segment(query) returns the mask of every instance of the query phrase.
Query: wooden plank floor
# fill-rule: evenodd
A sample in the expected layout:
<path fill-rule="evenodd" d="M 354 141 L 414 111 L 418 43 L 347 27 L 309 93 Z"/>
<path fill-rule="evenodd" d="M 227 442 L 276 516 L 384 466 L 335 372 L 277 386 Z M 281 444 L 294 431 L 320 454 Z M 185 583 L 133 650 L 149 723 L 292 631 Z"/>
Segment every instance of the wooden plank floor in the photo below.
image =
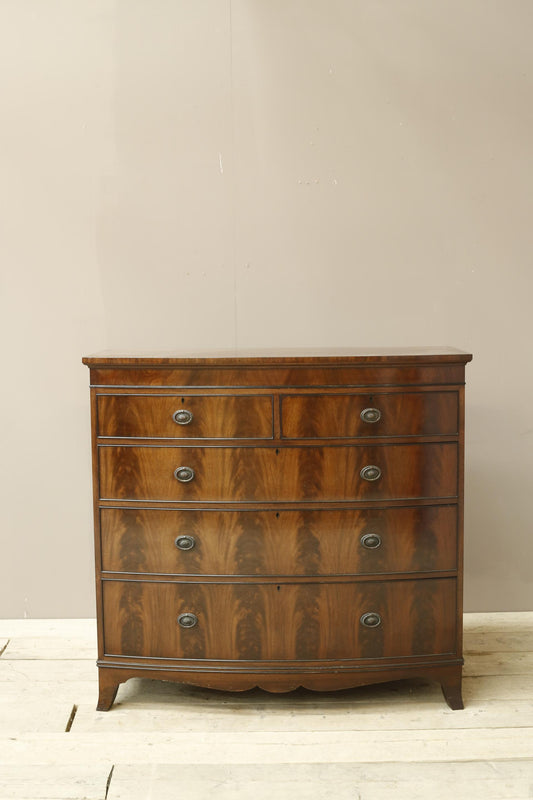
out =
<path fill-rule="evenodd" d="M 445 705 L 439 686 L 422 681 L 407 681 L 324 694 L 299 691 L 284 695 L 269 695 L 258 690 L 231 694 L 145 680 L 132 680 L 120 687 L 114 708 L 108 713 L 96 712 L 95 624 L 93 620 L 0 620 L 0 800 L 248 800 L 330 800 L 464 800 L 523 800 L 533 797 L 533 612 L 521 613 L 475 614 L 465 615 L 465 710 L 453 712 Z"/>

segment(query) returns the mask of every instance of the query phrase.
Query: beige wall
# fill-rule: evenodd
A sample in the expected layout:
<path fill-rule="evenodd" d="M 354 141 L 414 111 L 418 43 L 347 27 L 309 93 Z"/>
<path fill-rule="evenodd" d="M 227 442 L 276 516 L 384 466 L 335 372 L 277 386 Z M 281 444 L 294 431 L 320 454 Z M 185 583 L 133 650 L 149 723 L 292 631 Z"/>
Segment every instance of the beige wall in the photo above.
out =
<path fill-rule="evenodd" d="M 0 0 L 0 243 L 2 295 L 2 566 L 0 616 L 91 616 L 93 599 L 87 372 L 80 355 L 104 348 L 317 345 L 452 345 L 473 351 L 476 360 L 468 367 L 467 439 L 466 606 L 468 610 L 533 609 L 531 528 L 533 375 L 531 358 L 533 86 L 532 5 L 528 0 L 401 0 L 4 0 Z"/>

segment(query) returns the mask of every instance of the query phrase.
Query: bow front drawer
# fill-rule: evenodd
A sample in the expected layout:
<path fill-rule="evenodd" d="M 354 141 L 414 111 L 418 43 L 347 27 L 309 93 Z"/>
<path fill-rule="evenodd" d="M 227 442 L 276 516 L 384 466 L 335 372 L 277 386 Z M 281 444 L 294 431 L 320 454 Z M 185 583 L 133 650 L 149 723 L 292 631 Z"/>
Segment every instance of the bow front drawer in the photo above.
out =
<path fill-rule="evenodd" d="M 100 512 L 103 571 L 200 576 L 306 576 L 405 573 L 457 569 L 457 510 L 454 505 L 374 509 L 222 510 L 103 508 Z"/>
<path fill-rule="evenodd" d="M 98 394 L 97 399 L 97 432 L 100 437 L 166 438 L 175 439 L 198 438 L 255 438 L 268 439 L 273 437 L 273 406 L 272 397 L 268 395 L 247 396 L 207 395 L 158 395 Z"/>
<path fill-rule="evenodd" d="M 374 500 L 413 498 L 447 498 L 457 496 L 457 444 L 453 442 L 410 445 L 297 447 L 170 447 L 100 445 L 99 450 L 100 476 L 100 495 L 101 499 L 176 501 L 213 501 L 252 502 Z"/>
<path fill-rule="evenodd" d="M 288 583 L 238 584 L 165 583 L 105 580 L 103 584 L 104 617 L 116 622 L 105 631 L 105 652 L 110 655 L 178 659 L 263 660 L 380 659 L 390 657 L 449 653 L 454 651 L 456 638 L 455 619 L 456 581 L 450 577 L 437 579 L 355 583 L 292 584 Z"/>
<path fill-rule="evenodd" d="M 456 435 L 458 431 L 458 396 L 456 391 L 436 392 L 385 393 L 367 394 L 308 394 L 284 396 L 281 402 L 282 434 L 284 438 L 336 438 L 426 435 Z"/>

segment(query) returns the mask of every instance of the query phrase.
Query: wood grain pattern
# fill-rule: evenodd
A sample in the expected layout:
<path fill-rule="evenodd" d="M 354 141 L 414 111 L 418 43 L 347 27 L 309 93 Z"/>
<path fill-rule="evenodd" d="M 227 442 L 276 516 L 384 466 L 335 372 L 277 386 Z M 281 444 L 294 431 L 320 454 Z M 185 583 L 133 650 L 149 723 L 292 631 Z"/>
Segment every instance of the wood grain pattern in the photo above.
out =
<path fill-rule="evenodd" d="M 217 388 L 222 386 L 235 388 L 258 387 L 336 386 L 341 387 L 438 385 L 457 385 L 464 382 L 464 365 L 452 363 L 443 364 L 378 366 L 271 366 L 239 368 L 235 367 L 198 366 L 181 368 L 148 366 L 143 368 L 127 367 L 91 367 L 91 386 L 144 386 Z"/>
<path fill-rule="evenodd" d="M 109 655 L 179 659 L 252 660 L 277 660 L 366 659 L 452 653 L 455 646 L 455 579 L 443 579 L 345 584 L 213 584 L 191 583 L 187 584 L 103 581 L 104 618 L 110 620 L 105 633 L 105 652 Z M 372 629 L 361 626 L 360 617 L 367 612 L 378 612 L 382 618 L 381 626 Z M 178 614 L 192 612 L 199 618 L 195 628 L 183 629 L 177 623 Z"/>
<path fill-rule="evenodd" d="M 98 366 L 157 367 L 183 365 L 238 366 L 242 368 L 257 365 L 270 366 L 274 364 L 290 365 L 301 364 L 317 366 L 325 364 L 364 364 L 371 363 L 387 365 L 393 363 L 405 364 L 416 363 L 455 363 L 464 364 L 472 359 L 472 355 L 454 347 L 427 347 L 363 348 L 352 347 L 316 348 L 218 348 L 203 352 L 198 350 L 155 352 L 148 354 L 129 353 L 108 351 L 84 357 L 82 362 L 91 367 Z"/>
<path fill-rule="evenodd" d="M 408 663 L 400 658 L 396 664 L 386 663 L 379 666 L 368 666 L 368 661 L 327 662 L 315 663 L 312 670 L 306 668 L 303 662 L 293 662 L 282 669 L 272 669 L 268 663 L 259 663 L 263 669 L 232 669 L 228 667 L 229 662 L 222 662 L 223 667 L 215 662 L 206 662 L 213 665 L 211 669 L 199 669 L 196 662 L 179 661 L 173 662 L 168 661 L 164 666 L 154 668 L 127 663 L 116 663 L 111 660 L 99 663 L 99 679 L 103 703 L 99 710 L 109 710 L 112 700 L 106 708 L 105 703 L 119 684 L 135 677 L 186 683 L 201 687 L 234 692 L 246 691 L 257 687 L 271 693 L 281 693 L 292 692 L 300 687 L 319 692 L 328 692 L 368 685 L 405 679 L 422 678 L 439 682 L 445 695 L 449 686 L 454 688 L 461 679 L 461 662 L 451 658 L 444 657 L 434 663 Z M 193 667 L 187 668 L 188 663 L 195 663 Z"/>
<path fill-rule="evenodd" d="M 277 693 L 301 686 L 327 690 L 416 676 L 440 680 L 449 707 L 461 708 L 464 368 L 471 355 L 450 348 L 364 351 L 344 349 L 338 351 L 179 353 L 145 356 L 110 354 L 83 359 L 91 369 L 95 537 L 101 710 L 111 707 L 119 683 L 133 676 L 147 676 L 231 690 L 260 686 Z M 193 413 L 194 425 L 179 428 L 171 421 L 176 399 Z M 365 611 L 379 612 L 383 622 L 376 628 L 361 628 L 360 616 Z M 373 425 L 359 420 L 363 407 L 380 407 L 381 420 Z M 186 611 L 198 615 L 198 625 L 186 630 L 177 625 L 177 615 Z M 196 473 L 191 483 L 178 483 L 173 472 L 184 465 Z M 381 477 L 370 483 L 359 472 L 370 464 L 380 467 Z M 363 548 L 360 538 L 367 532 L 381 537 L 379 548 Z M 193 536 L 194 548 L 179 551 L 174 543 L 177 536 Z"/>
<path fill-rule="evenodd" d="M 317 576 L 347 574 L 378 574 L 457 569 L 456 545 L 457 511 L 455 506 L 416 507 L 361 510 L 284 510 L 278 511 L 174 510 L 107 508 L 101 510 L 102 568 L 109 571 L 187 575 Z M 365 534 L 376 534 L 382 538 L 378 549 L 366 549 L 360 541 Z M 194 548 L 183 552 L 175 546 L 177 536 L 193 536 Z"/>
<path fill-rule="evenodd" d="M 110 437 L 199 438 L 273 438 L 273 410 L 272 397 L 267 395 L 257 396 L 202 396 L 181 394 L 173 396 L 98 394 L 97 399 L 98 423 L 98 436 Z M 174 411 L 183 409 L 190 411 L 193 416 L 191 422 L 185 425 L 177 424 L 173 418 Z"/>
<path fill-rule="evenodd" d="M 242 501 L 251 502 L 286 501 L 319 501 L 455 497 L 457 493 L 457 445 L 452 443 L 418 445 L 295 447 L 208 447 L 198 448 L 176 447 L 137 447 L 103 446 L 99 447 L 100 469 L 100 497 L 107 499 L 165 500 L 176 501 Z M 382 471 L 381 479 L 369 482 L 360 477 L 360 470 L 367 465 L 377 465 Z M 173 473 L 181 465 L 194 469 L 195 477 L 191 482 L 183 484 L 176 480 Z"/>
<path fill-rule="evenodd" d="M 374 437 L 439 434 L 458 434 L 458 400 L 456 392 L 386 393 L 369 394 L 303 395 L 283 396 L 281 402 L 282 434 L 284 438 L 307 438 Z M 381 417 L 377 422 L 369 423 L 361 420 L 361 412 L 368 407 L 379 409 Z"/>

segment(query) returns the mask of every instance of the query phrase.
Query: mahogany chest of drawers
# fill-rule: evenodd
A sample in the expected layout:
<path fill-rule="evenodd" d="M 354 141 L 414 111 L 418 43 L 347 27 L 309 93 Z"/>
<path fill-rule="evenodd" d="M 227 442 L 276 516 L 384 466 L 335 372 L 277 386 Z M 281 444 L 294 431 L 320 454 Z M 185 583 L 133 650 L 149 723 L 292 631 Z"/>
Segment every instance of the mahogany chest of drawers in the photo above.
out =
<path fill-rule="evenodd" d="M 412 677 L 426 677 L 440 682 L 449 707 L 461 709 L 464 372 L 471 355 L 446 348 L 394 351 L 273 354 L 223 353 L 217 356 L 126 357 L 106 355 L 83 358 L 91 372 L 94 505 L 100 691 L 98 709 L 110 709 L 120 683 L 131 677 L 149 677 L 235 691 L 259 686 L 278 693 L 302 686 L 317 690 L 329 690 Z"/>

